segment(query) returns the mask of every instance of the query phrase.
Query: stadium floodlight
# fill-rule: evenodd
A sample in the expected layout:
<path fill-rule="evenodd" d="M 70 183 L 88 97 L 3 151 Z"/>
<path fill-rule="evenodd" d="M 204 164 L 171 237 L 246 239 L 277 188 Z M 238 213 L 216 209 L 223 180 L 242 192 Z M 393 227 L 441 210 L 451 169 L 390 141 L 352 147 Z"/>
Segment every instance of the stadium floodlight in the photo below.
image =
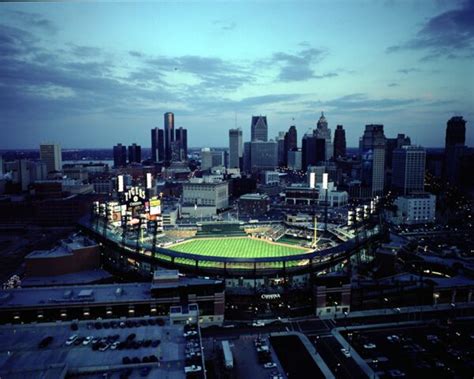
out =
<path fill-rule="evenodd" d="M 119 175 L 117 178 L 117 184 L 118 192 L 123 192 L 124 190 L 124 179 L 123 175 Z"/>
<path fill-rule="evenodd" d="M 310 188 L 313 189 L 315 188 L 316 180 L 316 173 L 312 172 L 310 174 L 309 180 L 310 178 Z"/>
<path fill-rule="evenodd" d="M 328 189 L 328 173 L 323 173 L 322 182 L 322 188 L 327 191 Z"/>
<path fill-rule="evenodd" d="M 151 189 L 152 187 L 152 175 L 151 173 L 147 173 L 146 176 L 146 187 L 147 189 Z"/>

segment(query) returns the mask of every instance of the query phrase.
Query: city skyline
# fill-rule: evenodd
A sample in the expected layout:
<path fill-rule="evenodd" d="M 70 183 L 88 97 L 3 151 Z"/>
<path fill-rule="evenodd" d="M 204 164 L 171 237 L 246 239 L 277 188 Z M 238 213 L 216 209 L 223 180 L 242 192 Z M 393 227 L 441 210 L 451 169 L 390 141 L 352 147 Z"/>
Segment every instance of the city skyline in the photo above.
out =
<path fill-rule="evenodd" d="M 64 148 L 107 148 L 119 142 L 150 146 L 150 129 L 163 127 L 163 113 L 175 113 L 175 127 L 188 129 L 189 146 L 227 146 L 229 128 L 241 127 L 244 141 L 250 140 L 250 123 L 253 115 L 267 115 L 269 140 L 295 124 L 300 137 L 315 126 L 323 110 L 333 134 L 338 124 L 344 125 L 348 147 L 356 147 L 366 124 L 384 124 L 386 137 L 395 137 L 399 131 L 410 136 L 414 144 L 430 147 L 443 147 L 446 123 L 452 116 L 461 115 L 469 123 L 474 117 L 471 91 L 474 75 L 470 59 L 474 56 L 474 1 L 381 3 L 361 2 L 276 3 L 270 9 L 267 1 L 224 4 L 189 2 L 186 6 L 166 3 L 117 4 L 105 3 L 10 3 L 1 5 L 0 26 L 4 37 L 0 43 L 1 60 L 0 77 L 0 118 L 2 126 L 1 148 L 35 148 L 45 140 L 57 141 Z M 472 146 L 474 137 L 467 126 L 466 144 Z"/>

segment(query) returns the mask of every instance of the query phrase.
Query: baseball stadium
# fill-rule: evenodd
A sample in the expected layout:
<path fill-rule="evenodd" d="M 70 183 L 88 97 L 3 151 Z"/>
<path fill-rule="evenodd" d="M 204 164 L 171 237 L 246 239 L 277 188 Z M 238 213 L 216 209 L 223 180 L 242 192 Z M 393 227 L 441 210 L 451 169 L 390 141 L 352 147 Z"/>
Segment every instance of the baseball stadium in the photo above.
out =
<path fill-rule="evenodd" d="M 165 230 L 157 230 L 146 223 L 126 228 L 106 222 L 103 218 L 95 217 L 81 221 L 82 228 L 108 247 L 108 258 L 118 266 L 150 274 L 158 268 L 178 268 L 182 273 L 226 277 L 259 277 L 302 274 L 322 269 L 343 260 L 363 244 L 379 235 L 378 225 L 362 228 L 358 233 L 346 226 L 334 225 L 320 225 L 292 226 L 282 222 L 260 223 L 256 224 L 232 221 L 198 223 L 191 227 L 175 227 Z"/>

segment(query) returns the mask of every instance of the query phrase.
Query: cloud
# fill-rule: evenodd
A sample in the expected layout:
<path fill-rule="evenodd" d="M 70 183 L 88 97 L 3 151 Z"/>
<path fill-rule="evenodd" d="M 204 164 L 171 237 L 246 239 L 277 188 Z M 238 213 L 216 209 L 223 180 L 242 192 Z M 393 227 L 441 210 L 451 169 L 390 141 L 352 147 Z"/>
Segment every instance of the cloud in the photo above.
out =
<path fill-rule="evenodd" d="M 369 98 L 367 94 L 359 93 L 352 94 L 326 101 L 320 102 L 317 104 L 320 106 L 332 107 L 336 109 L 345 111 L 350 110 L 377 110 L 392 109 L 400 107 L 403 107 L 419 103 L 421 100 L 414 98 L 409 98 L 405 99 L 401 98 L 389 98 L 375 99 Z"/>
<path fill-rule="evenodd" d="M 230 31 L 235 29 L 237 25 L 234 21 L 219 20 L 215 20 L 212 22 L 214 26 L 216 26 L 219 30 L 224 31 Z"/>
<path fill-rule="evenodd" d="M 313 64 L 321 61 L 326 56 L 326 51 L 322 49 L 310 48 L 306 48 L 294 54 L 290 54 L 285 52 L 275 52 L 267 63 L 268 65 L 277 65 L 280 69 L 278 80 L 285 82 L 309 80 L 313 78 L 320 79 L 338 75 L 334 73 L 329 73 L 316 76 L 312 68 Z M 306 46 L 306 42 L 301 43 Z"/>
<path fill-rule="evenodd" d="M 55 25 L 49 20 L 45 18 L 41 15 L 37 13 L 27 12 L 15 10 L 9 10 L 5 12 L 10 16 L 9 19 L 15 21 L 25 27 L 33 27 L 49 33 L 56 33 L 57 29 Z"/>
<path fill-rule="evenodd" d="M 474 0 L 469 0 L 461 3 L 459 8 L 446 11 L 428 20 L 421 28 L 413 38 L 399 45 L 391 46 L 385 50 L 389 53 L 394 53 L 403 50 L 419 50 L 427 53 L 421 60 L 427 61 L 441 57 L 448 57 L 465 58 L 474 56 Z"/>
<path fill-rule="evenodd" d="M 390 83 L 386 86 L 391 87 L 395 87 L 399 86 L 399 84 L 397 83 L 392 82 L 394 83 Z"/>
<path fill-rule="evenodd" d="M 397 72 L 405 74 L 407 74 L 415 72 L 419 72 L 422 70 L 415 68 L 403 68 L 405 69 L 401 69 L 397 70 Z"/>

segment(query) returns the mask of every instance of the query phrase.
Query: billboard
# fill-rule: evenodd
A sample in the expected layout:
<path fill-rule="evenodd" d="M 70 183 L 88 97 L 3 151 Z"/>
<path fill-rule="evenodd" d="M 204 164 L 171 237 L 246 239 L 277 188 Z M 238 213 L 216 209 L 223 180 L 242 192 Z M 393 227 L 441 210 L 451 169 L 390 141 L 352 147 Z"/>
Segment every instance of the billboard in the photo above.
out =
<path fill-rule="evenodd" d="M 161 214 L 161 200 L 155 197 L 155 198 L 150 199 L 150 215 L 157 215 Z"/>
<path fill-rule="evenodd" d="M 314 189 L 315 188 L 316 178 L 316 173 L 312 172 L 310 174 L 310 188 Z"/>

